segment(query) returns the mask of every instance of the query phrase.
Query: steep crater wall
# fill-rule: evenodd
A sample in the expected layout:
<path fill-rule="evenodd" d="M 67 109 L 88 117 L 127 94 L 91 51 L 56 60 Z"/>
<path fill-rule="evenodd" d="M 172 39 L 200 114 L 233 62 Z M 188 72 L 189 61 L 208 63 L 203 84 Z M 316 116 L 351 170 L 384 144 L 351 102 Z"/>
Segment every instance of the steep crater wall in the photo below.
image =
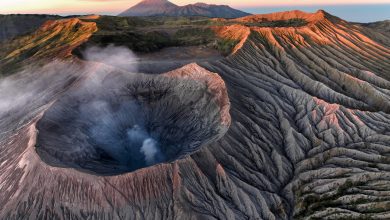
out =
<path fill-rule="evenodd" d="M 198 149 L 203 145 L 219 138 L 227 131 L 228 126 L 221 115 L 221 110 L 225 111 L 227 106 L 222 106 L 217 90 L 210 90 L 208 84 L 203 81 L 189 78 L 170 76 L 155 76 L 135 75 L 123 77 L 119 74 L 114 77 L 110 75 L 102 78 L 101 82 L 90 85 L 82 86 L 78 89 L 67 94 L 52 105 L 37 124 L 38 133 L 36 150 L 42 160 L 51 166 L 73 168 L 86 172 L 101 175 L 117 175 L 160 163 L 173 161 L 182 158 Z M 225 90 L 224 84 L 220 89 Z"/>

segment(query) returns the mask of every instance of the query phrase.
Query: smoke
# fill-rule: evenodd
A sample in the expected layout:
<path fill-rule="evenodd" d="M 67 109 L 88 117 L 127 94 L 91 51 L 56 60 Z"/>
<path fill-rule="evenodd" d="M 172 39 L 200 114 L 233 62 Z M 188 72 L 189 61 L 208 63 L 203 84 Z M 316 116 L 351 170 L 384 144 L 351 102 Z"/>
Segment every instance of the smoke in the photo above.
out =
<path fill-rule="evenodd" d="M 50 103 L 54 103 L 45 113 L 45 121 L 40 128 L 41 147 L 47 147 L 51 153 L 55 149 L 60 152 L 61 158 L 66 164 L 79 160 L 85 165 L 89 157 L 95 159 L 106 158 L 131 170 L 162 162 L 164 157 L 156 138 L 148 134 L 145 122 L 145 113 L 140 105 L 135 102 L 132 97 L 126 97 L 124 88 L 128 83 L 133 81 L 137 71 L 137 59 L 132 51 L 124 47 L 116 47 L 111 45 L 105 48 L 93 47 L 86 49 L 83 53 L 87 60 L 95 62 L 82 62 L 84 63 L 55 61 L 39 68 L 25 68 L 26 70 L 0 80 L 0 124 L 2 128 L 1 133 L 15 129 L 16 122 L 25 121 L 34 117 L 42 111 L 44 106 Z M 99 65 L 96 61 L 112 66 Z M 117 71 L 117 67 L 127 71 Z"/>
<path fill-rule="evenodd" d="M 85 59 L 89 61 L 93 61 L 102 63 L 130 72 L 134 73 L 138 71 L 138 59 L 132 51 L 127 48 L 122 46 L 118 47 L 113 45 L 109 45 L 104 48 L 94 46 L 86 49 L 82 54 Z"/>
<path fill-rule="evenodd" d="M 97 121 L 93 122 L 90 130 L 92 135 L 95 139 L 101 149 L 115 159 L 123 164 L 134 166 L 134 162 L 140 160 L 134 160 L 134 156 L 139 157 L 142 153 L 143 162 L 148 165 L 152 165 L 157 163 L 163 161 L 164 157 L 160 149 L 158 142 L 147 133 L 145 127 L 141 107 L 134 102 L 130 101 L 120 102 L 119 106 L 114 111 L 110 106 L 114 100 L 103 100 L 102 99 L 81 107 L 81 115 L 89 116 L 94 114 Z M 82 54 L 86 60 L 98 62 L 118 68 L 133 73 L 138 71 L 138 59 L 132 51 L 125 47 L 117 47 L 112 44 L 104 48 L 98 47 L 91 47 L 86 49 Z M 124 140 L 122 135 L 119 132 L 125 129 L 127 140 Z M 120 87 L 121 82 L 114 81 L 113 87 Z M 95 86 L 103 87 L 95 82 Z M 91 85 L 88 85 L 88 86 L 91 91 Z"/>
<path fill-rule="evenodd" d="M 163 161 L 164 157 L 161 151 L 157 141 L 148 135 L 146 131 L 141 127 L 139 125 L 135 125 L 135 126 L 127 131 L 127 135 L 130 143 L 134 143 L 135 141 L 138 145 L 141 144 L 143 145 L 139 147 L 139 152 L 143 154 L 144 158 L 144 162 L 145 161 L 147 165 L 152 165 L 157 163 Z"/>
<path fill-rule="evenodd" d="M 146 131 L 144 111 L 141 106 L 131 99 L 123 97 L 123 91 L 121 91 L 129 82 L 133 81 L 138 69 L 137 59 L 134 53 L 127 48 L 110 45 L 104 48 L 96 47 L 87 48 L 83 53 L 84 58 L 90 61 L 100 62 L 128 72 L 124 75 L 110 76 L 100 75 L 94 76 L 83 85 L 81 90 L 73 96 L 84 99 L 88 99 L 88 102 L 81 104 L 77 110 L 79 117 L 75 121 L 81 122 L 88 125 L 88 136 L 92 137 L 92 144 L 101 154 L 106 156 L 131 169 L 141 168 L 147 165 L 151 165 L 164 161 L 164 156 L 160 149 L 158 142 Z"/>
<path fill-rule="evenodd" d="M 82 74 L 84 74 L 83 70 L 80 66 L 73 63 L 66 63 L 58 61 L 54 61 L 40 68 L 34 67 L 27 67 L 23 70 L 10 76 L 1 78 L 0 81 L 0 126 L 1 128 L 0 133 L 5 133 L 20 127 L 25 123 L 37 116 L 38 113 L 42 111 L 44 106 L 52 102 L 55 98 L 57 96 L 63 92 Z M 6 74 L 8 73 L 0 71 L 0 75 Z"/>
<path fill-rule="evenodd" d="M 36 81 L 28 82 L 22 78 L 23 79 L 12 78 L 6 78 L 0 82 L 0 116 L 11 110 L 24 105 L 28 100 L 32 100 L 36 93 L 34 90 L 34 84 L 36 84 Z"/>
<path fill-rule="evenodd" d="M 91 63 L 85 62 L 81 65 L 73 62 L 65 62 L 56 60 L 49 63 L 40 68 L 36 67 L 26 67 L 21 71 L 10 76 L 0 79 L 0 118 L 7 114 L 11 114 L 15 115 L 16 112 L 25 108 L 32 109 L 48 103 L 42 103 L 63 90 L 67 89 L 66 86 L 71 83 L 74 78 L 86 76 L 92 73 L 93 77 L 89 77 L 87 81 L 84 82 L 83 86 L 86 87 L 93 85 L 95 89 L 99 89 L 98 84 L 100 84 L 103 77 L 107 76 L 113 69 L 101 66 L 99 69 L 96 69 L 96 63 Z M 96 47 L 87 48 L 83 53 L 87 60 L 91 61 L 100 62 L 110 66 L 131 72 L 137 72 L 138 66 L 136 57 L 132 51 L 125 47 L 118 47 L 110 45 L 104 48 Z M 0 70 L 0 76 L 8 73 Z"/>
<path fill-rule="evenodd" d="M 36 101 L 37 98 L 42 98 L 42 95 L 46 96 L 51 93 L 47 91 L 53 90 L 53 85 L 57 85 L 60 84 L 68 79 L 69 74 L 57 75 L 56 76 L 52 74 L 55 71 L 48 71 L 55 65 L 62 66 L 62 63 L 54 62 L 54 63 L 46 66 L 40 69 L 22 71 L 11 76 L 4 78 L 0 80 L 0 115 L 22 107 L 29 103 Z M 47 83 L 50 81 L 50 84 Z"/>
<path fill-rule="evenodd" d="M 120 163 L 122 165 L 132 168 L 142 167 L 145 165 L 152 165 L 163 161 L 164 157 L 160 149 L 157 141 L 148 134 L 145 124 L 145 116 L 142 114 L 143 110 L 138 104 L 131 100 L 116 100 L 115 95 L 110 101 L 101 97 L 96 101 L 91 101 L 78 107 L 78 116 L 74 121 L 81 124 L 73 124 L 76 128 L 88 124 L 87 136 L 92 137 L 92 145 L 99 149 L 100 152 Z"/>
<path fill-rule="evenodd" d="M 143 144 L 140 150 L 140 152 L 144 154 L 145 156 L 145 160 L 148 165 L 151 165 L 156 163 L 156 156 L 159 152 L 159 147 L 158 149 L 157 143 L 154 139 L 150 138 L 143 140 Z"/>

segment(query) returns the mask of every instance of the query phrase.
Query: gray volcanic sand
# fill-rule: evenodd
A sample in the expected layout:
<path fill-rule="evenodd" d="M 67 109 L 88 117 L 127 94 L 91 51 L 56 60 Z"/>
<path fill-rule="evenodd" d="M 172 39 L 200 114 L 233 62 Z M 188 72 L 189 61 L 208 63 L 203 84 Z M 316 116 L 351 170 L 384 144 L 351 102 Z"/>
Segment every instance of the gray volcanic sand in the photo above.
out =
<path fill-rule="evenodd" d="M 189 46 L 187 47 L 170 47 L 162 49 L 157 52 L 137 54 L 138 59 L 130 62 L 138 63 L 138 68 L 139 72 L 147 73 L 151 73 L 155 74 L 162 73 L 173 70 L 190 63 L 196 62 L 198 63 L 212 61 L 216 61 L 222 59 L 223 57 L 217 50 L 209 48 L 202 46 Z"/>

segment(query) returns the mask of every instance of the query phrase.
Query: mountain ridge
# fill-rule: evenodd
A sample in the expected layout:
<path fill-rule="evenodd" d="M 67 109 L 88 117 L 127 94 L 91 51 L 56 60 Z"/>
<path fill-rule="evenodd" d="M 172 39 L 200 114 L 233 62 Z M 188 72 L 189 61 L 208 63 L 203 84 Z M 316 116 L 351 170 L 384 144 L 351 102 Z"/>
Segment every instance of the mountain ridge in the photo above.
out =
<path fill-rule="evenodd" d="M 174 4 L 167 0 L 144 0 L 123 12 L 117 16 L 196 16 L 228 18 L 234 18 L 246 16 L 250 14 L 230 7 L 226 5 L 219 5 L 202 3 L 200 2 L 183 6 L 179 6 Z"/>

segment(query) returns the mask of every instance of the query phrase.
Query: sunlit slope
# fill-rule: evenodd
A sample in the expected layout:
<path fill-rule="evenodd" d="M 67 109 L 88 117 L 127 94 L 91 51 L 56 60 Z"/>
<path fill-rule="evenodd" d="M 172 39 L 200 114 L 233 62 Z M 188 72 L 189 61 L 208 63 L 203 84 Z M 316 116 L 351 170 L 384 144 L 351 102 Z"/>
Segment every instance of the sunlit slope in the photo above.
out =
<path fill-rule="evenodd" d="M 89 39 L 89 38 L 97 29 L 95 22 L 87 22 L 83 21 L 78 18 L 73 18 L 71 19 L 65 19 L 49 21 L 45 22 L 41 27 L 30 35 L 19 37 L 14 40 L 0 46 L 1 47 L 0 56 L 0 64 L 1 70 L 0 75 L 5 75 L 10 74 L 20 69 L 20 67 L 32 64 L 36 64 L 43 61 L 46 63 L 55 59 L 65 59 L 71 57 L 71 52 L 78 46 Z"/>
<path fill-rule="evenodd" d="M 390 180 L 389 95 L 390 49 L 369 38 L 362 33 L 362 28 L 351 25 L 322 11 L 313 14 L 295 13 L 284 13 L 248 18 L 253 19 L 266 17 L 274 19 L 304 17 L 310 22 L 307 26 L 296 28 L 251 28 L 250 33 L 240 48 L 226 60 L 217 63 L 205 64 L 208 69 L 219 73 L 227 84 L 231 104 L 232 125 L 229 131 L 222 140 L 208 148 L 209 152 L 200 153 L 193 157 L 204 173 L 205 177 L 215 176 L 214 188 L 199 187 L 196 191 L 207 190 L 218 195 L 217 198 L 225 202 L 219 203 L 212 213 L 227 218 L 226 209 L 239 218 L 246 216 L 268 219 L 308 219 L 312 218 L 327 219 L 389 219 L 390 201 Z M 208 155 L 214 155 L 216 171 L 212 175 L 207 169 L 210 165 L 202 159 Z M 196 208 L 204 204 L 200 199 L 193 203 Z M 206 209 L 216 206 L 213 202 L 201 207 Z M 238 31 L 231 31 L 233 37 Z"/>
<path fill-rule="evenodd" d="M 296 28 L 286 27 L 275 28 L 263 27 L 248 27 L 236 25 L 220 28 L 223 30 L 218 30 L 222 37 L 237 39 L 241 40 L 230 59 L 237 61 L 236 68 L 246 68 L 258 65 L 262 68 L 261 72 L 270 72 L 265 74 L 271 74 L 275 77 L 281 77 L 291 79 L 297 87 L 315 97 L 352 108 L 365 110 L 390 112 L 388 100 L 383 89 L 388 89 L 388 71 L 390 67 L 389 57 L 390 49 L 363 35 L 360 29 L 322 11 L 312 14 L 307 14 L 308 21 L 313 20 L 306 26 Z M 286 19 L 285 14 L 280 13 L 280 18 L 273 19 Z M 299 15 L 303 16 L 301 11 Z"/>

